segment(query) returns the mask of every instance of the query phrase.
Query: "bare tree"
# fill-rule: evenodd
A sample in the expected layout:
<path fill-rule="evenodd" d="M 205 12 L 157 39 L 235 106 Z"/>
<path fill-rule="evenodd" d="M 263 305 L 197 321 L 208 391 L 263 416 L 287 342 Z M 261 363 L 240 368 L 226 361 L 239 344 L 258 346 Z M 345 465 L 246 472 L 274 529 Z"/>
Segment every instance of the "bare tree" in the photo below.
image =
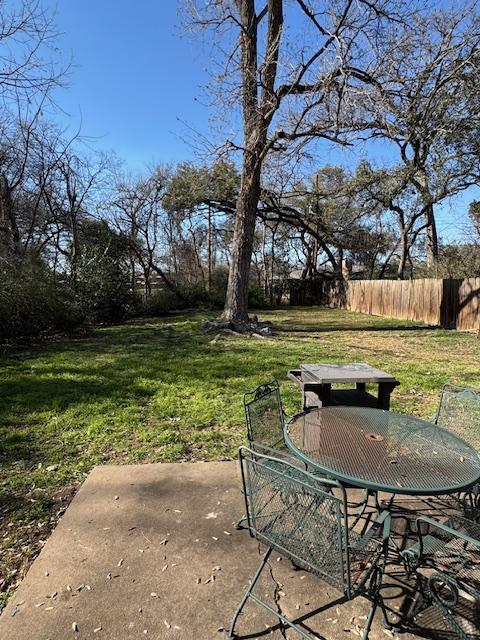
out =
<path fill-rule="evenodd" d="M 96 208 L 95 204 L 96 194 L 101 187 L 102 181 L 110 164 L 108 156 L 101 154 L 80 155 L 76 150 L 69 149 L 68 144 L 56 160 L 54 170 L 49 173 L 48 179 L 43 187 L 43 199 L 51 220 L 56 228 L 56 244 L 58 251 L 68 259 L 72 280 L 76 281 L 77 271 L 77 265 L 80 252 L 80 226 L 83 218 L 94 214 Z"/>
<path fill-rule="evenodd" d="M 129 239 L 132 289 L 136 288 L 135 266 L 136 262 L 140 265 L 147 297 L 151 292 L 151 276 L 153 272 L 159 276 L 167 288 L 174 292 L 179 299 L 183 300 L 184 296 L 161 263 L 161 248 L 163 239 L 167 236 L 165 228 L 168 224 L 168 215 L 163 206 L 162 201 L 165 195 L 170 176 L 169 170 L 156 167 L 145 177 L 136 178 L 124 176 L 117 180 L 111 204 L 113 218 L 117 226 Z"/>
<path fill-rule="evenodd" d="M 372 94 L 371 111 L 380 115 L 375 135 L 391 141 L 398 151 L 403 167 L 405 187 L 416 191 L 424 220 L 427 239 L 427 262 L 431 267 L 438 257 L 438 241 L 434 207 L 444 200 L 478 182 L 480 175 L 480 159 L 478 144 L 480 90 L 478 80 L 480 69 L 480 18 L 477 1 L 459 6 L 439 7 L 430 12 L 413 16 L 411 27 L 401 40 L 397 40 L 386 50 L 384 63 L 377 87 L 377 95 Z"/>
<path fill-rule="evenodd" d="M 24 100 L 30 103 L 38 96 L 46 96 L 53 87 L 62 83 L 69 65 L 59 64 L 59 54 L 56 44 L 58 35 L 54 23 L 55 12 L 44 7 L 40 0 L 0 0 L 0 99 L 7 105 L 12 98 L 15 103 L 19 100 Z"/>
<path fill-rule="evenodd" d="M 65 80 L 69 65 L 60 64 L 59 53 L 55 46 L 57 36 L 54 23 L 54 12 L 44 8 L 39 0 L 0 0 L 0 150 L 1 158 L 0 181 L 0 250 L 19 252 L 21 236 L 14 200 L 24 178 L 33 144 L 34 133 L 40 122 L 42 110 L 51 96 L 51 90 Z"/>
<path fill-rule="evenodd" d="M 223 78 L 237 83 L 236 90 L 228 93 L 241 99 L 242 140 L 235 143 L 242 153 L 241 181 L 236 206 L 235 224 L 226 301 L 223 315 L 225 319 L 241 323 L 247 320 L 248 283 L 257 208 L 261 192 L 262 165 L 270 153 L 296 153 L 314 138 L 321 138 L 336 142 L 346 142 L 345 131 L 355 128 L 350 109 L 345 113 L 344 106 L 351 106 L 364 83 L 371 83 L 379 64 L 378 49 L 389 18 L 401 20 L 393 2 L 386 0 L 344 0 L 340 2 L 299 0 L 284 5 L 283 0 L 269 0 L 257 7 L 255 0 L 211 1 L 202 6 L 194 1 L 191 11 L 194 23 L 214 31 L 220 41 L 227 61 Z M 232 34 L 229 28 L 233 29 L 237 39 L 232 44 Z"/>

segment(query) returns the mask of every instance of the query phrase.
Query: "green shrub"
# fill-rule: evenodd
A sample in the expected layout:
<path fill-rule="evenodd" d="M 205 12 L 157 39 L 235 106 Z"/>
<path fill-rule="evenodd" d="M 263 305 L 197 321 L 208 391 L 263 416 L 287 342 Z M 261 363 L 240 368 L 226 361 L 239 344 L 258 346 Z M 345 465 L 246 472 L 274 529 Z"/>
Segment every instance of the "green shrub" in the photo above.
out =
<path fill-rule="evenodd" d="M 125 318 L 131 312 L 133 305 L 133 298 L 130 288 L 130 280 L 128 266 L 128 244 L 126 239 L 109 228 L 105 222 L 92 220 L 82 221 L 80 241 L 80 253 L 75 263 L 72 275 L 75 290 L 78 303 L 83 311 L 87 320 L 92 323 L 108 323 L 118 322 Z"/>
<path fill-rule="evenodd" d="M 70 332 L 81 324 L 83 317 L 81 310 L 75 300 L 73 292 L 66 280 L 51 273 L 44 264 L 27 261 L 21 263 L 18 259 L 3 260 L 0 264 L 0 342 L 11 339 L 16 339 L 37 336 L 42 333 L 55 331 Z"/>
<path fill-rule="evenodd" d="M 256 284 L 251 284 L 249 290 L 248 303 L 250 308 L 265 308 L 270 306 L 270 302 L 268 301 L 262 288 Z"/>
<path fill-rule="evenodd" d="M 151 296 L 146 298 L 144 294 L 135 294 L 134 307 L 136 315 L 147 316 L 159 316 L 164 315 L 170 311 L 176 309 L 185 308 L 185 302 L 183 302 L 170 290 L 157 289 L 153 291 Z"/>

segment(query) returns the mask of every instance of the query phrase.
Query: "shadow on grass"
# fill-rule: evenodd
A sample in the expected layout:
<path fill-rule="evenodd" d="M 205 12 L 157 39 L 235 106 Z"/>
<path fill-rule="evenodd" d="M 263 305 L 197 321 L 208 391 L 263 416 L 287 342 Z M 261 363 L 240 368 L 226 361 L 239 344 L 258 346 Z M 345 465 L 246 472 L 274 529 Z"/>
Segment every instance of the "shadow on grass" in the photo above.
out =
<path fill-rule="evenodd" d="M 338 325 L 331 325 L 324 326 L 320 325 L 314 326 L 301 326 L 274 325 L 274 331 L 281 333 L 310 333 L 349 332 L 362 332 L 369 331 L 373 332 L 396 331 L 408 331 L 445 330 L 440 327 L 435 325 L 393 325 L 389 324 L 381 325 L 357 324 L 353 325 L 347 324 L 340 324 Z"/>

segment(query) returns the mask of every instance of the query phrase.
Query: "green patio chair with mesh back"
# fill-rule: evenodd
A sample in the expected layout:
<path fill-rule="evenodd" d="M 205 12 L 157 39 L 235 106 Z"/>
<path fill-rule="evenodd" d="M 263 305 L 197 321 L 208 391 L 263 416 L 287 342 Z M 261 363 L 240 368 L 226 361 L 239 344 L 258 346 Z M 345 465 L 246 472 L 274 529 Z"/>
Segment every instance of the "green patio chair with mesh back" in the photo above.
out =
<path fill-rule="evenodd" d="M 480 390 L 457 385 L 447 382 L 442 388 L 440 398 L 439 406 L 434 416 L 433 421 L 440 426 L 456 433 L 478 449 L 480 449 Z"/>
<path fill-rule="evenodd" d="M 257 452 L 286 460 L 294 467 L 307 468 L 304 463 L 290 454 L 284 440 L 285 414 L 282 405 L 279 384 L 275 379 L 257 387 L 252 391 L 244 394 L 244 406 L 249 447 Z M 369 493 L 365 491 L 362 499 L 356 502 L 349 502 L 347 506 L 351 509 L 361 509 L 356 516 L 361 517 L 368 505 Z M 236 525 L 237 529 L 242 528 L 246 518 L 242 517 Z M 315 469 L 308 469 L 312 474 L 316 475 Z M 275 464 L 271 460 L 268 464 Z"/>
<path fill-rule="evenodd" d="M 408 617 L 411 622 L 420 612 L 425 619 L 433 617 L 427 615 L 427 610 L 436 610 L 454 635 L 462 640 L 471 640 L 480 638 L 480 525 L 468 519 L 452 516 L 444 524 L 427 517 L 417 518 L 418 541 L 402 553 L 409 574 L 416 573 L 418 586 L 417 595 Z"/>
<path fill-rule="evenodd" d="M 281 458 L 291 463 L 292 467 L 300 467 L 305 468 L 304 464 L 289 454 L 284 439 L 284 432 L 285 416 L 281 401 L 280 390 L 278 381 L 274 379 L 257 387 L 252 391 L 244 394 L 244 407 L 249 447 L 257 452 L 274 456 L 267 464 L 275 464 L 276 458 Z M 236 523 L 236 528 L 241 529 L 247 521 L 245 515 Z"/>
<path fill-rule="evenodd" d="M 244 393 L 244 406 L 247 430 L 247 436 L 250 448 L 266 454 L 284 452 L 288 455 L 284 440 L 284 429 L 285 415 L 282 407 L 279 384 L 276 379 L 259 386 L 251 392 Z"/>
<path fill-rule="evenodd" d="M 480 452 L 480 390 L 460 386 L 447 382 L 442 388 L 438 409 L 433 418 L 434 423 L 457 434 Z M 463 510 L 466 517 L 476 519 L 480 518 L 480 484 L 476 484 L 467 491 L 444 498 L 455 502 Z"/>
<path fill-rule="evenodd" d="M 240 447 L 239 454 L 249 534 L 268 547 L 234 614 L 227 638 L 233 639 L 238 618 L 247 603 L 251 601 L 264 608 L 279 620 L 280 624 L 292 628 L 302 637 L 308 639 L 313 638 L 305 626 L 289 619 L 255 593 L 255 587 L 267 564 L 268 558 L 274 550 L 290 560 L 298 567 L 315 575 L 321 580 L 339 590 L 347 600 L 360 595 L 368 598 L 372 604 L 366 621 L 363 638 L 367 639 L 376 608 L 380 605 L 387 623 L 387 615 L 380 592 L 388 548 L 390 528 L 390 514 L 386 511 L 380 513 L 374 523 L 361 535 L 348 528 L 346 491 L 340 483 L 326 478 L 320 478 L 296 467 L 293 474 L 291 466 L 287 461 L 262 454 L 246 447 Z"/>

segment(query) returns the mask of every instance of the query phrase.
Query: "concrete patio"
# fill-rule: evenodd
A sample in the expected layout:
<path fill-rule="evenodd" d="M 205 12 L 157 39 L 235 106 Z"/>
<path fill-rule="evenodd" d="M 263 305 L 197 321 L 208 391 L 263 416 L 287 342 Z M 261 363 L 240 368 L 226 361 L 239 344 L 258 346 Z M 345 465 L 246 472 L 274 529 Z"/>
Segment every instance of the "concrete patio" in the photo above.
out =
<path fill-rule="evenodd" d="M 243 531 L 235 531 L 234 524 L 243 511 L 237 465 L 233 462 L 185 464 L 156 464 L 129 466 L 99 466 L 91 472 L 61 521 L 0 618 L 0 638 L 7 640 L 53 640 L 97 638 L 116 640 L 140 638 L 195 640 L 223 638 L 231 616 L 251 575 L 259 561 L 260 546 Z M 286 615 L 298 618 L 304 616 L 304 624 L 323 639 L 358 638 L 369 604 L 363 598 L 350 603 L 337 602 L 325 609 L 326 604 L 339 600 L 340 594 L 304 572 L 293 571 L 289 562 L 274 554 L 269 577 L 260 585 L 259 591 Z M 276 622 L 267 612 L 250 604 L 241 618 L 238 631 L 250 638 L 293 638 L 299 635 L 269 627 Z M 383 640 L 394 635 L 381 627 L 381 618 L 378 613 L 371 634 L 371 640 Z M 405 640 L 415 636 L 403 634 Z"/>

